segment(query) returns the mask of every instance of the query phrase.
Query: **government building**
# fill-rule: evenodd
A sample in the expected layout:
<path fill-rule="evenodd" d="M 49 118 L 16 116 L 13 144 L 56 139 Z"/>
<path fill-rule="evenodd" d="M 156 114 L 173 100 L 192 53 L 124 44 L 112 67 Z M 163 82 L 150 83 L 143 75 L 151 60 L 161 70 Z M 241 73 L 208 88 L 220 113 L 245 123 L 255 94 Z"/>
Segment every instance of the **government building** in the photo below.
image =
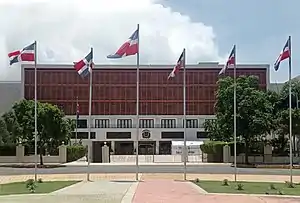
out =
<path fill-rule="evenodd" d="M 183 72 L 181 71 L 175 78 L 167 79 L 174 65 L 140 65 L 139 106 L 140 119 L 136 122 L 136 65 L 96 65 L 93 72 L 91 138 L 93 142 L 93 155 L 106 142 L 111 148 L 112 153 L 119 155 L 134 154 L 137 147 L 134 141 L 139 138 L 139 154 L 171 154 L 172 141 L 182 141 L 184 137 L 183 120 Z M 38 64 L 37 71 L 37 91 L 38 101 L 51 103 L 60 107 L 68 117 L 76 119 L 77 100 L 79 105 L 79 116 L 77 133 L 72 138 L 86 143 L 88 138 L 88 126 L 89 78 L 82 79 L 74 69 L 72 65 L 48 65 Z M 216 96 L 218 74 L 223 65 L 216 63 L 202 63 L 195 65 L 186 65 L 186 126 L 187 140 L 195 142 L 208 139 L 202 123 L 207 119 L 214 119 L 214 107 Z M 237 66 L 237 75 L 254 75 L 258 77 L 261 89 L 267 89 L 270 83 L 269 65 L 263 65 L 242 64 Z M 21 74 L 20 99 L 34 99 L 34 65 L 23 64 Z M 232 76 L 234 71 L 230 68 L 225 74 Z M 140 125 L 137 136 L 136 124 Z"/>

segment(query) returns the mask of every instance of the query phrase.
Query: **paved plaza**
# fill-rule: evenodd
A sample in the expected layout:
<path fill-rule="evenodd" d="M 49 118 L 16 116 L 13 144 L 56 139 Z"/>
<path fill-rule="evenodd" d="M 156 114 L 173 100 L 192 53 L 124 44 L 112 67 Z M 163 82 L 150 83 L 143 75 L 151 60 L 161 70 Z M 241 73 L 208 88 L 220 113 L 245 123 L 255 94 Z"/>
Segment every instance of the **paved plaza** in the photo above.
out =
<path fill-rule="evenodd" d="M 221 202 L 225 203 L 241 201 L 244 203 L 292 203 L 300 202 L 300 198 L 292 197 L 257 195 L 210 194 L 188 181 L 183 181 L 183 174 L 139 174 L 140 181 L 135 182 L 135 174 L 91 174 L 91 182 L 86 181 L 86 174 L 45 174 L 38 176 L 45 181 L 50 180 L 83 180 L 83 181 L 73 185 L 54 192 L 49 194 L 18 195 L 0 196 L 0 202 L 11 203 L 36 203 L 41 202 L 46 203 L 50 202 L 63 203 L 76 203 L 87 202 L 91 203 L 95 202 L 100 203 L 171 203 L 196 203 L 200 202 L 213 203 Z M 282 182 L 288 180 L 289 176 L 257 175 L 239 175 L 237 180 L 244 181 L 249 181 Z M 187 178 L 191 180 L 198 178 L 204 180 L 222 180 L 226 178 L 232 180 L 234 176 L 223 174 L 188 174 Z M 1 176 L 1 183 L 5 183 L 23 181 L 34 177 L 31 175 L 20 175 L 18 176 Z M 295 175 L 294 182 L 300 182 L 300 177 Z"/>

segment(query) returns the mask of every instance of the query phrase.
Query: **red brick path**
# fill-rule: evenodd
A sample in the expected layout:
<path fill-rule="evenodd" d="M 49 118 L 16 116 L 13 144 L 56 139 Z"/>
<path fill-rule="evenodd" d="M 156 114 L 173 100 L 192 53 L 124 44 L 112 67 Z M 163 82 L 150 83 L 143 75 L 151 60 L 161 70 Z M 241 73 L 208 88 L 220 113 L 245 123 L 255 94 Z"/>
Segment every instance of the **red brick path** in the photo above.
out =
<path fill-rule="evenodd" d="M 201 202 L 210 203 L 220 203 L 218 202 L 227 203 L 237 202 L 250 203 L 299 203 L 300 201 L 299 199 L 285 198 L 260 197 L 241 195 L 214 195 L 200 194 L 197 190 L 187 183 L 178 181 L 166 180 L 150 180 L 148 181 L 140 182 L 138 186 L 134 196 L 133 203 L 197 203 Z"/>

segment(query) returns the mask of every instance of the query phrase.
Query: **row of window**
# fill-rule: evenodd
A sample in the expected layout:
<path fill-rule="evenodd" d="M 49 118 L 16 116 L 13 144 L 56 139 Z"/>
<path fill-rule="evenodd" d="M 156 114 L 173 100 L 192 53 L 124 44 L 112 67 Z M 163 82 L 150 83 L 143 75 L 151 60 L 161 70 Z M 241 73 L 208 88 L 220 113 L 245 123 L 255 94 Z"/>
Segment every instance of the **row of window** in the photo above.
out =
<path fill-rule="evenodd" d="M 142 128 L 183 128 L 183 122 L 181 126 L 176 124 L 176 119 L 161 119 L 160 125 L 158 125 L 154 123 L 154 119 L 140 119 L 139 122 L 139 127 Z M 94 129 L 95 128 L 133 128 L 133 120 L 131 119 L 117 119 L 117 121 L 116 125 L 111 125 L 110 120 L 108 119 L 95 119 Z M 198 119 L 186 119 L 186 128 L 198 128 L 203 127 L 202 123 L 200 123 Z M 88 127 L 86 119 L 79 119 L 77 122 L 77 127 L 80 128 L 86 128 Z"/>
<path fill-rule="evenodd" d="M 106 135 L 106 139 L 131 139 L 132 137 L 130 132 L 107 132 Z M 184 137 L 184 132 L 161 132 L 161 138 L 164 139 L 183 139 Z M 77 132 L 77 134 L 75 133 L 72 134 L 71 139 L 88 139 L 88 132 Z M 199 139 L 204 138 L 208 138 L 207 132 L 202 131 L 198 131 L 196 136 L 198 140 Z M 91 132 L 91 139 L 96 139 L 96 134 L 95 132 Z"/>

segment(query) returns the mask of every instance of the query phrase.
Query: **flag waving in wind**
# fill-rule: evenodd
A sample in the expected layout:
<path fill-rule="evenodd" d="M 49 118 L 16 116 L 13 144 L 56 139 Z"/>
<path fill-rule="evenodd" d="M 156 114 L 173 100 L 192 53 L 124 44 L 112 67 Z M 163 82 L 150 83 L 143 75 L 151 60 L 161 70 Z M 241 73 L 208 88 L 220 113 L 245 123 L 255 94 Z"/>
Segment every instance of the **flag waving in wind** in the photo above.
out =
<path fill-rule="evenodd" d="M 36 44 L 35 42 L 27 46 L 21 50 L 17 50 L 12 52 L 8 54 L 8 56 L 10 59 L 10 65 L 14 65 L 12 64 L 25 61 L 27 62 L 31 62 L 35 61 L 35 48 Z"/>
<path fill-rule="evenodd" d="M 290 38 L 289 38 L 286 43 L 283 49 L 277 59 L 274 64 L 274 68 L 276 72 L 279 68 L 281 61 L 286 60 L 284 59 L 290 58 Z"/>
<path fill-rule="evenodd" d="M 116 52 L 117 53 L 112 54 L 107 56 L 107 58 L 114 59 L 120 58 L 137 54 L 139 50 L 138 51 L 139 29 L 137 29 L 131 36 Z"/>
<path fill-rule="evenodd" d="M 168 79 L 172 77 L 175 77 L 176 75 L 179 71 L 184 65 L 184 59 L 185 61 L 184 56 L 184 51 L 183 51 L 180 56 L 178 60 L 176 65 L 174 67 L 171 73 L 169 74 Z"/>
<path fill-rule="evenodd" d="M 235 44 L 224 66 L 219 73 L 219 75 L 223 74 L 229 67 L 229 66 L 234 65 L 236 65 L 236 47 Z"/>
<path fill-rule="evenodd" d="M 85 77 L 88 76 L 91 71 L 92 66 L 93 54 L 93 50 L 91 49 L 90 53 L 83 59 L 78 62 L 74 63 L 74 67 L 78 73 L 81 77 Z"/>

